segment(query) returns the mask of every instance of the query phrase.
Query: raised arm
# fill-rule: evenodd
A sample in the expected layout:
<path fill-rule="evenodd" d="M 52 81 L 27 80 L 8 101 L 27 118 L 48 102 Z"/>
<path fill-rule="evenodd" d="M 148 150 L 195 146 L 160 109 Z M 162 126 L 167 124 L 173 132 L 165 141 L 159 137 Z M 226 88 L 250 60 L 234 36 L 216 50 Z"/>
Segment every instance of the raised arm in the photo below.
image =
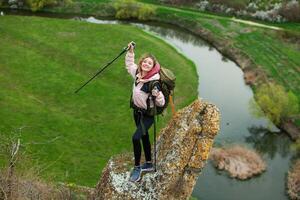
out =
<path fill-rule="evenodd" d="M 129 43 L 128 46 L 130 45 L 130 49 L 127 52 L 125 58 L 125 65 L 128 72 L 134 79 L 136 75 L 137 66 L 134 62 L 134 49 L 131 43 Z"/>

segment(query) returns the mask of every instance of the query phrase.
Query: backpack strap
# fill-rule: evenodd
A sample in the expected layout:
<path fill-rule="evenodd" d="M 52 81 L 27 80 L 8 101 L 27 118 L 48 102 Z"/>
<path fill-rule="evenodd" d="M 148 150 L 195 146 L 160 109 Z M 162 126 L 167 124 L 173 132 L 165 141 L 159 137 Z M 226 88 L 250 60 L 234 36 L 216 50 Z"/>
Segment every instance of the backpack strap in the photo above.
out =
<path fill-rule="evenodd" d="M 176 114 L 175 105 L 174 106 L 173 96 L 171 95 L 169 96 L 169 100 L 171 107 L 173 116 L 177 115 Z"/>
<path fill-rule="evenodd" d="M 135 85 L 136 87 L 137 83 L 138 78 L 136 77 L 138 73 L 138 69 L 137 68 L 135 75 Z"/>

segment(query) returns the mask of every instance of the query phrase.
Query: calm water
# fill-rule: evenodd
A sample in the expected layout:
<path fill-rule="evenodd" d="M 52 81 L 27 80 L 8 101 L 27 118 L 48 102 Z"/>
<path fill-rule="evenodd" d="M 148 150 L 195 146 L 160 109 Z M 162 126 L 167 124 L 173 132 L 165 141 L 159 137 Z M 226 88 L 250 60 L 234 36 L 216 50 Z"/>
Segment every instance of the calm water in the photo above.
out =
<path fill-rule="evenodd" d="M 220 146 L 236 144 L 240 144 L 256 150 L 262 153 L 264 159 L 267 163 L 267 171 L 259 176 L 246 181 L 242 181 L 229 178 L 225 172 L 217 171 L 209 161 L 198 179 L 192 195 L 197 198 L 203 200 L 216 200 L 220 199 L 225 200 L 254 200 L 252 199 L 263 200 L 269 199 L 278 200 L 283 200 L 288 198 L 285 192 L 285 186 L 286 174 L 289 168 L 292 155 L 290 151 L 290 139 L 284 134 L 280 133 L 278 129 L 265 118 L 258 118 L 250 111 L 254 109 L 259 110 L 253 98 L 253 93 L 250 87 L 244 84 L 242 70 L 233 62 L 225 58 L 215 49 L 198 37 L 190 33 L 169 26 L 154 24 L 146 24 L 129 23 L 161 38 L 173 46 L 181 53 L 187 57 L 195 63 L 199 77 L 199 84 L 198 88 L 199 96 L 205 100 L 216 104 L 221 113 L 221 127 L 219 135 L 216 138 L 214 146 Z M 119 23 L 115 21 L 103 21 L 97 20 L 91 17 L 86 20 L 95 23 Z M 250 108 L 250 102 L 255 105 Z"/>

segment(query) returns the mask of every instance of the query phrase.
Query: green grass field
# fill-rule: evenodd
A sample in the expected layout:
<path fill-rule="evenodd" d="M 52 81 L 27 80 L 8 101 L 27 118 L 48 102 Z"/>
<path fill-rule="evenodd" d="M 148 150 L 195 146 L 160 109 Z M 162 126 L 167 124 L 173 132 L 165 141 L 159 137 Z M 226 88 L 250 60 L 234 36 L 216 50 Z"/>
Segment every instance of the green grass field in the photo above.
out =
<path fill-rule="evenodd" d="M 80 21 L 34 17 L 2 16 L 0 22 L 0 116 L 0 135 L 10 134 L 20 128 L 22 134 L 21 141 L 25 146 L 33 160 L 45 168 L 42 175 L 46 178 L 56 181 L 73 182 L 81 185 L 94 186 L 98 180 L 102 169 L 111 156 L 119 153 L 132 151 L 131 138 L 132 134 L 135 129 L 132 117 L 132 112 L 129 108 L 129 99 L 133 81 L 125 69 L 123 56 L 78 94 L 74 94 L 74 91 L 93 75 L 99 68 L 118 55 L 122 49 L 128 42 L 133 40 L 137 43 L 136 58 L 147 51 L 156 55 L 161 64 L 173 70 L 177 77 L 175 102 L 177 109 L 189 104 L 197 97 L 198 79 L 195 67 L 191 61 L 178 54 L 176 50 L 159 39 L 148 34 L 137 28 L 125 25 L 98 25 Z M 168 115 L 159 119 L 159 129 L 170 119 L 170 109 Z M 181 73 L 183 69 L 185 73 Z"/>

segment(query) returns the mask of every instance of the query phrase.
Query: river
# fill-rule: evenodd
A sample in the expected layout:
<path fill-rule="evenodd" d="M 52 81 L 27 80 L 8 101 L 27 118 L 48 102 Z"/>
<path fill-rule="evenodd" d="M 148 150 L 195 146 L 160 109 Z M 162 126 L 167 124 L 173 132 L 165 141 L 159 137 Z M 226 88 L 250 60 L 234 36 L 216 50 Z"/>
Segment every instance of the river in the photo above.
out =
<path fill-rule="evenodd" d="M 130 25 L 136 26 L 153 35 L 162 39 L 176 48 L 178 52 L 184 55 L 195 63 L 199 77 L 199 84 L 198 89 L 199 97 L 206 101 L 212 102 L 220 109 L 221 115 L 221 120 L 220 131 L 215 140 L 214 147 L 237 145 L 238 144 L 254 149 L 261 153 L 267 164 L 267 170 L 262 174 L 248 180 L 242 181 L 235 179 L 231 179 L 226 172 L 219 171 L 215 169 L 211 161 L 208 162 L 198 179 L 193 191 L 192 196 L 202 200 L 254 200 L 264 200 L 268 199 L 277 200 L 289 199 L 286 193 L 286 176 L 290 166 L 290 161 L 293 155 L 290 149 L 291 142 L 287 135 L 281 132 L 269 121 L 265 118 L 259 118 L 254 114 L 253 110 L 260 110 L 255 102 L 251 88 L 244 83 L 242 70 L 233 62 L 224 57 L 214 48 L 209 44 L 200 38 L 186 31 L 171 26 L 154 23 L 147 24 L 133 23 L 131 21 Z M 84 19 L 89 22 L 102 24 L 111 23 L 116 24 L 125 22 L 98 20 L 91 17 Z"/>

